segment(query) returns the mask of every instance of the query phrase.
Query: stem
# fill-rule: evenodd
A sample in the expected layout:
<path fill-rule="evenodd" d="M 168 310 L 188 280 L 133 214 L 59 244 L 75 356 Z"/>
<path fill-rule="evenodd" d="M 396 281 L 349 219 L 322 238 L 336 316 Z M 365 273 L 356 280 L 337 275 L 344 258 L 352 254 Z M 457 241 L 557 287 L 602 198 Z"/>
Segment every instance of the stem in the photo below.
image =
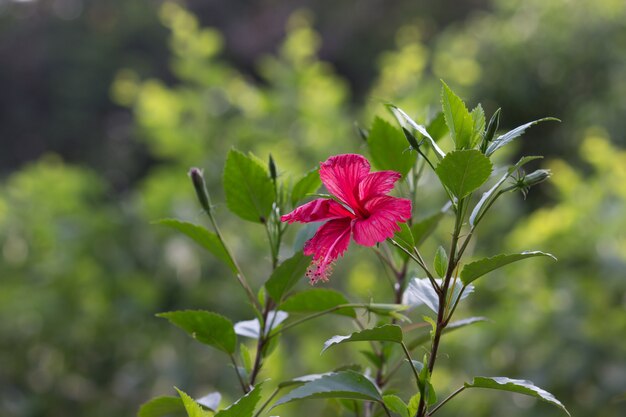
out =
<path fill-rule="evenodd" d="M 439 295 L 441 289 L 434 279 L 434 277 L 427 267 L 422 261 L 422 260 L 412 253 L 405 248 L 393 239 L 389 238 L 388 240 L 395 246 L 402 250 L 404 252 L 421 267 L 426 274 L 431 284 L 435 290 Z"/>
<path fill-rule="evenodd" d="M 380 402 L 381 405 L 385 412 L 388 417 L 392 417 L 391 413 L 390 411 L 384 403 L 385 402 Z"/>
<path fill-rule="evenodd" d="M 239 372 L 238 366 L 236 362 L 235 358 L 231 353 L 229 356 L 234 367 L 238 379 L 244 394 L 248 392 L 247 388 Z"/>
<path fill-rule="evenodd" d="M 293 322 L 285 324 L 285 325 L 272 334 L 272 336 L 276 336 L 293 327 L 305 322 L 329 313 L 345 308 L 362 308 L 366 309 L 371 305 L 367 304 L 343 304 L 313 314 L 302 318 Z"/>
<path fill-rule="evenodd" d="M 462 199 L 458 201 L 456 209 L 456 217 L 454 230 L 450 247 L 450 254 L 446 273 L 441 290 L 439 294 L 439 305 L 436 324 L 428 364 L 429 375 L 432 375 L 436 360 L 441 336 L 444 329 L 447 323 L 445 318 L 446 302 L 446 298 L 451 278 L 458 262 L 457 255 L 457 247 L 462 226 L 465 211 L 464 204 L 468 199 Z M 417 417 L 424 417 L 426 414 L 426 402 L 423 394 L 421 395 L 417 413 Z"/>
<path fill-rule="evenodd" d="M 401 342 L 401 345 L 403 349 L 405 355 L 413 372 L 416 382 L 419 391 L 420 389 L 420 384 L 419 375 L 413 364 L 412 359 L 410 355 L 410 353 L 407 347 L 404 343 L 405 342 Z"/>
<path fill-rule="evenodd" d="M 207 214 L 209 218 L 217 236 L 225 251 L 231 261 L 235 267 L 236 271 L 236 277 L 238 281 L 246 293 L 252 305 L 257 311 L 261 311 L 261 307 L 251 288 L 247 282 L 241 268 L 228 247 L 219 228 L 211 210 L 204 210 Z"/>
<path fill-rule="evenodd" d="M 462 386 L 455 391 L 446 398 L 443 401 L 433 408 L 431 412 L 429 413 L 431 416 L 446 403 L 457 395 L 461 392 L 467 387 L 463 386 Z"/>
<path fill-rule="evenodd" d="M 277 395 L 281 388 L 277 386 L 267 400 L 263 403 L 254 415 L 253 417 L 258 417 L 276 395 Z"/>

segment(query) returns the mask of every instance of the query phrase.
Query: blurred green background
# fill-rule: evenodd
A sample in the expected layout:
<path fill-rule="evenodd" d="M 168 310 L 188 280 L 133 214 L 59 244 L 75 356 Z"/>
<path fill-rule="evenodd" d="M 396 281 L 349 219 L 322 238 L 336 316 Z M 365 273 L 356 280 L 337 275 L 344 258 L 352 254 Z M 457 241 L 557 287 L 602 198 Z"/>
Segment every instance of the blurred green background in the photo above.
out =
<path fill-rule="evenodd" d="M 252 151 L 265 160 L 271 150 L 283 177 L 297 176 L 334 153 L 365 151 L 352 123 L 367 127 L 375 114 L 383 115 L 382 101 L 392 101 L 422 121 L 437 108 L 440 77 L 472 106 L 481 101 L 488 114 L 502 106 L 504 129 L 545 116 L 557 116 L 564 122 L 531 128 L 502 164 L 522 153 L 547 155 L 541 165 L 553 170 L 553 180 L 533 189 L 526 201 L 515 195 L 497 203 L 472 252 L 476 257 L 525 248 L 554 252 L 560 262 L 530 261 L 484 278 L 458 316 L 486 315 L 492 322 L 454 333 L 445 340 L 434 386 L 453 388 L 473 375 L 499 375 L 531 380 L 555 394 L 575 416 L 626 416 L 626 135 L 626 2 L 620 0 L 333 1 L 246 0 L 167 2 L 151 0 L 0 0 L 0 416 L 133 416 L 140 404 L 155 395 L 172 394 L 174 384 L 197 396 L 219 389 L 227 399 L 237 398 L 236 381 L 220 354 L 198 344 L 153 314 L 173 309 L 204 308 L 244 321 L 253 315 L 228 271 L 184 237 L 149 223 L 164 216 L 204 223 L 186 174 L 190 166 L 203 167 L 224 232 L 258 289 L 270 269 L 263 229 L 240 221 L 226 211 L 221 188 L 221 170 L 229 147 Z M 274 380 L 329 370 L 344 360 L 364 363 L 357 350 L 346 347 L 320 357 L 321 343 L 332 334 L 345 333 L 349 322 L 318 320 L 287 336 L 263 372 Z M 345 289 L 354 301 L 390 300 L 382 270 L 365 249 L 354 246 L 328 285 Z M 560 411 L 521 397 L 488 392 L 464 393 L 443 414 L 482 416 L 557 416 Z M 425 188 L 422 209 L 425 216 L 438 208 L 442 195 Z M 444 223 L 423 252 L 430 254 L 447 235 Z M 314 408 L 294 408 L 278 412 L 299 415 Z"/>

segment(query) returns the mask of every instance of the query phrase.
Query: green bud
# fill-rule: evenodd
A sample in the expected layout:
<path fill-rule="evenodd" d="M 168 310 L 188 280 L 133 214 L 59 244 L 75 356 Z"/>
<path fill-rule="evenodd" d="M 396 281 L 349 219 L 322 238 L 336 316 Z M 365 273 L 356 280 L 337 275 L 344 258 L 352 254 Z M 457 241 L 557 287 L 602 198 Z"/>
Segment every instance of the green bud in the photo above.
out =
<path fill-rule="evenodd" d="M 367 129 L 363 128 L 357 123 L 355 121 L 354 126 L 354 127 L 357 133 L 361 139 L 366 143 L 369 135 L 369 131 Z"/>
<path fill-rule="evenodd" d="M 551 176 L 551 171 L 544 169 L 539 169 L 529 174 L 524 176 L 521 180 L 524 186 L 529 187 L 533 186 L 542 182 L 546 180 Z"/>
<path fill-rule="evenodd" d="M 415 150 L 419 149 L 419 143 L 418 143 L 416 138 L 415 137 L 409 130 L 404 127 L 402 127 L 402 129 L 411 149 Z"/>
<path fill-rule="evenodd" d="M 277 171 L 275 163 L 271 154 L 269 154 L 269 160 L 268 167 L 269 165 L 270 176 L 273 181 L 276 181 L 277 175 Z"/>
<path fill-rule="evenodd" d="M 202 207 L 207 213 L 211 211 L 211 206 L 210 199 L 203 176 L 202 170 L 194 167 L 195 168 L 191 168 L 188 174 L 191 179 L 195 189 L 197 197 Z"/>
<path fill-rule="evenodd" d="M 481 144 L 481 152 L 485 153 L 489 143 L 493 140 L 495 134 L 499 126 L 499 122 L 501 110 L 499 107 L 494 113 L 491 118 Z"/>

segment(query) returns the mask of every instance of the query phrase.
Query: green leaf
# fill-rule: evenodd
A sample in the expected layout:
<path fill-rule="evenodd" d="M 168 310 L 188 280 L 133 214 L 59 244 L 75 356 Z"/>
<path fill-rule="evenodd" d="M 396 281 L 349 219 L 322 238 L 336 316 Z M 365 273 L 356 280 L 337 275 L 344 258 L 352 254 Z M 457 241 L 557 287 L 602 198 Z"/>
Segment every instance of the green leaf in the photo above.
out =
<path fill-rule="evenodd" d="M 193 337 L 202 343 L 213 347 L 230 354 L 234 353 L 236 348 L 236 336 L 232 322 L 227 318 L 215 313 L 201 310 L 184 310 L 157 314 L 157 317 L 165 318 L 175 325 L 183 329 Z"/>
<path fill-rule="evenodd" d="M 373 382 L 363 375 L 352 371 L 344 371 L 327 374 L 322 377 L 306 383 L 290 392 L 281 398 L 273 405 L 272 409 L 280 405 L 294 401 L 303 399 L 324 398 L 350 399 L 382 402 L 382 397 L 380 392 Z"/>
<path fill-rule="evenodd" d="M 391 111 L 394 116 L 398 121 L 401 127 L 406 131 L 410 133 L 411 129 L 416 131 L 427 139 L 431 148 L 432 148 L 436 155 L 439 161 L 446 155 L 438 146 L 433 138 L 429 133 L 424 126 L 420 125 L 413 120 L 401 109 L 393 105 L 386 105 Z"/>
<path fill-rule="evenodd" d="M 384 395 L 383 400 L 384 404 L 392 411 L 398 414 L 402 417 L 410 417 L 409 411 L 407 406 L 401 398 L 395 395 Z"/>
<path fill-rule="evenodd" d="M 252 156 L 248 156 L 232 148 L 228 154 L 224 170 L 223 181 L 227 205 L 230 210 L 244 220 L 263 223 L 268 217 L 272 208 L 275 196 L 273 183 L 266 170 L 265 166 Z"/>
<path fill-rule="evenodd" d="M 435 231 L 440 221 L 449 207 L 449 203 L 442 210 L 415 223 L 413 225 L 411 229 L 414 240 L 415 247 L 418 247 Z"/>
<path fill-rule="evenodd" d="M 443 112 L 438 112 L 436 116 L 430 121 L 426 127 L 426 129 L 431 135 L 435 142 L 439 142 L 449 131 L 447 126 L 445 122 L 445 117 Z"/>
<path fill-rule="evenodd" d="M 302 176 L 294 185 L 291 192 L 291 204 L 295 207 L 299 201 L 306 197 L 309 194 L 314 193 L 320 188 L 321 184 L 321 180 L 319 176 L 319 169 L 315 168 Z"/>
<path fill-rule="evenodd" d="M 227 408 L 218 412 L 214 417 L 252 417 L 256 406 L 261 398 L 261 388 L 263 384 L 262 382 L 258 384 L 249 392 L 244 396 L 240 398 L 233 404 Z"/>
<path fill-rule="evenodd" d="M 439 164 L 436 169 L 436 173 L 444 186 L 447 188 L 460 200 L 478 188 L 488 180 L 492 170 L 492 162 L 484 155 L 479 150 L 471 150 L 459 150 L 448 153 L 444 159 Z"/>
<path fill-rule="evenodd" d="M 377 327 L 363 330 L 345 336 L 339 335 L 333 336 L 324 343 L 324 347 L 322 353 L 332 346 L 349 342 L 366 341 L 385 341 L 397 343 L 402 343 L 403 339 L 403 334 L 401 328 L 396 325 L 385 325 Z"/>
<path fill-rule="evenodd" d="M 485 258 L 465 265 L 460 275 L 462 282 L 467 285 L 478 278 L 496 269 L 514 262 L 528 258 L 540 256 L 546 256 L 556 260 L 556 257 L 550 254 L 539 251 L 527 251 L 517 254 L 503 254 L 488 258 Z"/>
<path fill-rule="evenodd" d="M 143 404 L 141 406 L 136 417 L 185 417 L 187 414 L 181 398 L 168 396 L 162 396 L 154 398 Z"/>
<path fill-rule="evenodd" d="M 501 185 L 517 170 L 526 164 L 534 160 L 541 159 L 541 156 L 523 156 L 516 164 L 509 167 L 506 172 L 489 190 L 482 194 L 481 198 L 474 208 L 470 216 L 469 220 L 471 227 L 475 226 L 478 216 L 482 216 L 483 211 L 485 211 L 491 200 L 496 194 Z"/>
<path fill-rule="evenodd" d="M 311 257 L 305 255 L 301 252 L 295 253 L 295 255 L 281 263 L 272 273 L 265 285 L 267 291 L 275 302 L 280 303 L 283 297 L 304 275 L 311 262 Z"/>
<path fill-rule="evenodd" d="M 232 271 L 236 273 L 236 268 L 231 258 L 225 249 L 224 246 L 216 234 L 205 229 L 204 227 L 187 222 L 180 221 L 175 219 L 162 219 L 155 222 L 155 224 L 162 225 L 176 230 L 186 235 L 215 256 L 222 261 L 227 264 Z"/>
<path fill-rule="evenodd" d="M 500 136 L 490 143 L 487 149 L 486 154 L 488 156 L 492 154 L 497 150 L 523 134 L 528 128 L 532 126 L 541 122 L 548 121 L 556 121 L 560 122 L 560 120 L 556 118 L 552 117 L 548 117 L 540 119 L 524 124 Z"/>
<path fill-rule="evenodd" d="M 421 396 L 419 392 L 414 395 L 411 398 L 409 402 L 407 407 L 408 407 L 409 414 L 412 416 L 416 415 L 419 405 Z"/>
<path fill-rule="evenodd" d="M 475 323 L 488 321 L 488 319 L 484 317 L 473 317 L 452 322 L 450 322 L 444 329 L 442 334 L 446 334 L 452 331 Z M 412 350 L 421 345 L 431 340 L 429 332 L 424 332 L 412 340 L 407 345 L 408 350 Z"/>
<path fill-rule="evenodd" d="M 472 110 L 471 115 L 473 122 L 473 131 L 472 140 L 470 145 L 472 148 L 481 141 L 485 132 L 485 115 L 482 106 L 479 104 Z"/>
<path fill-rule="evenodd" d="M 252 363 L 252 359 L 251 354 L 247 346 L 243 343 L 242 344 L 241 342 L 239 352 L 240 350 L 240 356 L 245 369 L 248 374 L 251 372 L 253 364 Z"/>
<path fill-rule="evenodd" d="M 470 148 L 474 129 L 474 121 L 468 110 L 462 100 L 452 92 L 452 90 L 442 81 L 441 99 L 442 107 L 446 122 L 456 146 L 457 150 Z"/>
<path fill-rule="evenodd" d="M 547 402 L 558 407 L 570 417 L 570 414 L 563 404 L 559 401 L 550 393 L 534 385 L 531 381 L 512 379 L 504 377 L 474 377 L 473 382 L 463 384 L 467 388 L 483 388 L 494 389 L 518 393 L 534 397 Z"/>
<path fill-rule="evenodd" d="M 413 253 L 415 244 L 411 230 L 406 223 L 399 223 L 400 230 L 394 235 L 393 240 L 401 246 L 408 252 Z M 405 258 L 409 256 L 405 252 L 398 248 L 396 248 L 402 257 Z"/>
<path fill-rule="evenodd" d="M 448 256 L 445 249 L 441 246 L 439 246 L 435 255 L 434 262 L 434 266 L 435 270 L 440 277 L 444 277 L 446 275 L 448 264 Z"/>
<path fill-rule="evenodd" d="M 199 404 L 192 398 L 184 392 L 175 387 L 176 390 L 179 394 L 188 417 L 211 417 L 212 413 L 209 412 L 202 408 L 203 407 Z"/>
<path fill-rule="evenodd" d="M 407 151 L 407 143 L 402 132 L 377 116 L 374 121 L 371 129 L 367 138 L 368 147 L 371 159 L 375 167 L 381 170 L 392 170 L 400 173 L 404 177 L 411 169 L 415 164 L 417 157 L 417 153 Z"/>
<path fill-rule="evenodd" d="M 343 294 L 334 290 L 327 289 L 315 288 L 295 294 L 287 298 L 281 306 L 281 310 L 292 313 L 312 313 L 319 312 L 350 303 Z M 352 317 L 356 317 L 354 310 L 351 308 L 341 308 L 332 313 Z"/>

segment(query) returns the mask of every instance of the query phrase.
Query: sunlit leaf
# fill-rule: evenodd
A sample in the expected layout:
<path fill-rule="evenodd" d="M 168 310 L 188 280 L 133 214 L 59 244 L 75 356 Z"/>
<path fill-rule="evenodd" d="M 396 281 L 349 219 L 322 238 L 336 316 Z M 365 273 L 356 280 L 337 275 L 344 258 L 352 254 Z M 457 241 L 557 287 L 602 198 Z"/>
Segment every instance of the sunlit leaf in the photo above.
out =
<path fill-rule="evenodd" d="M 561 409 L 563 411 L 569 416 L 570 414 L 563 404 L 559 401 L 550 393 L 534 385 L 531 381 L 512 379 L 504 377 L 474 377 L 473 382 L 463 384 L 467 388 L 484 388 L 500 390 L 518 393 L 534 397 L 554 405 Z"/>
<path fill-rule="evenodd" d="M 219 392 L 212 392 L 196 400 L 199 404 L 211 410 L 216 411 L 219 406 L 222 397 Z"/>
<path fill-rule="evenodd" d="M 472 150 L 459 150 L 448 153 L 444 159 L 440 162 L 435 171 L 444 186 L 445 186 L 459 199 L 463 198 L 486 182 L 490 175 L 492 170 L 492 162 L 484 155 L 480 151 L 471 149 Z"/>
<path fill-rule="evenodd" d="M 560 121 L 559 119 L 552 117 L 548 117 L 540 119 L 524 124 L 498 137 L 490 143 L 486 151 L 486 155 L 490 155 L 500 148 L 504 146 L 513 140 L 520 136 L 530 127 L 541 122 L 548 121 Z"/>
<path fill-rule="evenodd" d="M 474 121 L 468 110 L 462 100 L 452 92 L 452 91 L 446 84 L 442 82 L 441 99 L 442 107 L 446 122 L 457 150 L 470 148 L 474 129 Z"/>
<path fill-rule="evenodd" d="M 255 319 L 237 322 L 234 326 L 234 332 L 238 335 L 255 339 L 258 339 L 261 333 L 261 328 L 259 320 L 255 318 Z M 272 330 L 276 328 L 290 316 L 285 311 L 270 311 L 267 316 L 265 331 L 265 335 L 268 335 Z"/>
<path fill-rule="evenodd" d="M 465 265 L 460 275 L 461 280 L 467 285 L 482 276 L 494 270 L 514 262 L 533 257 L 542 256 L 549 257 L 555 260 L 557 259 L 551 254 L 539 251 L 527 251 L 517 254 L 503 254 L 488 258 L 484 258 L 480 260 Z"/>
<path fill-rule="evenodd" d="M 181 400 L 186 411 L 188 417 L 211 417 L 212 413 L 202 408 L 203 407 L 199 404 L 183 391 L 175 388 L 179 394 Z"/>
<path fill-rule="evenodd" d="M 392 105 L 387 106 L 396 118 L 401 126 L 406 130 L 414 130 L 426 138 L 430 146 L 433 150 L 439 161 L 446 155 L 438 146 L 433 138 L 426 129 L 425 127 L 417 123 L 412 119 L 401 109 L 397 107 Z"/>
<path fill-rule="evenodd" d="M 255 158 L 244 154 L 232 148 L 228 154 L 224 170 L 223 181 L 227 206 L 234 213 L 243 219 L 254 222 L 265 222 L 269 215 L 274 201 L 274 186 L 264 165 Z"/>
<path fill-rule="evenodd" d="M 216 234 L 209 231 L 203 227 L 198 225 L 173 219 L 163 219 L 155 222 L 155 224 L 166 226 L 181 232 L 193 240 L 229 266 L 232 271 L 236 273 L 236 268 L 231 258 L 226 251 L 223 245 Z"/>
<path fill-rule="evenodd" d="M 482 107 L 479 103 L 470 113 L 473 121 L 473 131 L 472 138 L 470 146 L 473 148 L 475 145 L 481 141 L 485 132 L 485 115 Z"/>
<path fill-rule="evenodd" d="M 363 375 L 352 371 L 343 371 L 328 374 L 308 382 L 293 390 L 281 398 L 274 404 L 272 408 L 276 407 L 283 404 L 298 400 L 313 398 L 337 398 L 373 401 L 382 402 L 382 396 L 380 392 L 373 382 Z"/>
<path fill-rule="evenodd" d="M 201 310 L 185 310 L 183 311 L 176 311 L 157 314 L 158 317 L 164 318 L 184 330 L 201 343 L 214 347 L 227 353 L 234 353 L 236 348 L 236 337 L 233 325 L 231 321 L 225 317 L 215 313 Z"/>
<path fill-rule="evenodd" d="M 383 325 L 375 328 L 361 330 L 345 336 L 339 335 L 334 336 L 327 340 L 324 344 L 323 352 L 332 346 L 349 342 L 366 341 L 385 341 L 399 343 L 403 342 L 403 336 L 401 328 L 396 325 Z"/>
<path fill-rule="evenodd" d="M 424 304 L 437 314 L 439 307 L 439 297 L 432 285 L 429 279 L 423 278 L 425 279 L 413 278 L 410 282 L 403 295 L 403 304 L 414 307 Z M 469 285 L 463 290 L 463 283 L 456 281 L 454 287 L 451 287 L 453 294 L 451 298 L 451 303 L 454 304 L 459 296 L 464 299 L 471 294 L 474 290 L 473 286 Z M 438 279 L 434 281 L 441 286 L 443 281 L 444 280 Z"/>

